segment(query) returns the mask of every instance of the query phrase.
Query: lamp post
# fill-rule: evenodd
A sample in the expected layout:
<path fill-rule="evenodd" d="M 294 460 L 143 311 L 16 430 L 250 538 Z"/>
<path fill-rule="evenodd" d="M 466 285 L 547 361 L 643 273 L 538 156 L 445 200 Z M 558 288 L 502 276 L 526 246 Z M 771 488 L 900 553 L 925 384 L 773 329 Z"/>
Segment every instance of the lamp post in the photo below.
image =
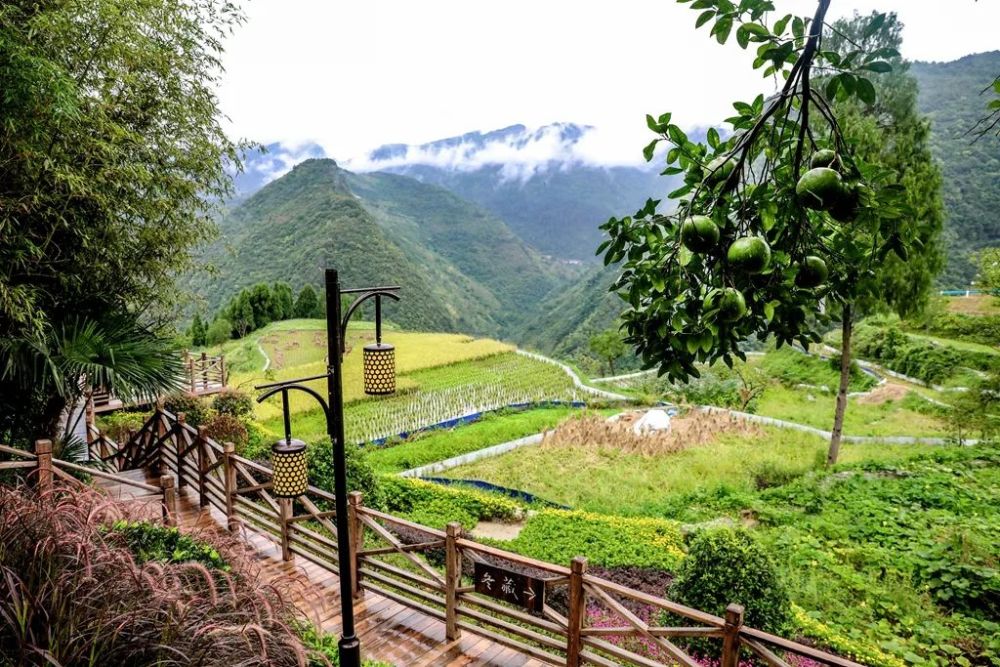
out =
<path fill-rule="evenodd" d="M 381 342 L 381 303 L 383 297 L 398 301 L 399 286 L 388 286 L 341 290 L 337 270 L 328 268 L 325 272 L 328 370 L 322 375 L 261 385 L 255 388 L 265 391 L 256 399 L 260 402 L 281 392 L 285 432 L 285 438 L 274 446 L 275 473 L 278 477 L 278 462 L 283 457 L 281 476 L 288 478 L 289 489 L 301 481 L 291 471 L 299 470 L 290 462 L 304 456 L 304 448 L 299 446 L 300 441 L 292 440 L 288 395 L 290 391 L 302 391 L 317 400 L 324 412 L 334 460 L 334 487 L 342 624 L 341 636 L 338 645 L 341 667 L 360 667 L 360 642 L 355 632 L 353 601 L 353 585 L 350 567 L 345 567 L 342 558 L 350 553 L 344 425 L 342 366 L 347 327 L 352 314 L 367 300 L 374 298 L 376 314 L 376 344 L 365 348 L 365 393 L 393 393 L 395 384 L 394 367 L 394 348 Z M 327 400 L 303 382 L 327 379 Z M 345 313 L 341 313 L 341 294 L 357 294 Z M 373 383 L 369 386 L 369 363 L 371 363 Z"/>

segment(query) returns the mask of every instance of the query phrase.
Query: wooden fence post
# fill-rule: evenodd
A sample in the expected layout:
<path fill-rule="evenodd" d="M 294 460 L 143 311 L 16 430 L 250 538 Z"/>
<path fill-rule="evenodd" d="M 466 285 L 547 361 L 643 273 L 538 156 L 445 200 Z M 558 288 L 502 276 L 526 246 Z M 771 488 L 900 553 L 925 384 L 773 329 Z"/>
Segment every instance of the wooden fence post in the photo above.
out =
<path fill-rule="evenodd" d="M 52 441 L 48 439 L 40 439 L 35 441 L 34 447 L 35 449 L 38 476 L 37 481 L 37 487 L 39 491 L 43 493 L 51 490 L 53 485 L 52 458 Z"/>
<path fill-rule="evenodd" d="M 235 455 L 235 445 L 231 442 L 224 442 L 224 470 L 227 523 L 228 529 L 232 532 L 239 530 L 239 522 L 235 513 L 235 502 L 237 485 L 236 474 L 236 469 L 231 458 Z"/>
<path fill-rule="evenodd" d="M 162 510 L 164 523 L 168 526 L 177 526 L 177 496 L 173 477 L 169 475 L 164 475 L 160 477 L 160 484 L 162 492 Z"/>
<path fill-rule="evenodd" d="M 208 506 L 209 502 L 207 488 L 207 479 L 209 463 L 207 453 L 206 437 L 205 435 L 206 427 L 199 426 L 196 440 L 198 468 L 199 472 L 198 481 L 199 505 L 203 508 Z"/>
<path fill-rule="evenodd" d="M 177 462 L 177 485 L 178 489 L 182 489 L 185 485 L 184 468 L 184 461 L 185 451 L 183 434 L 186 421 L 186 413 L 180 412 L 177 415 L 177 424 L 174 437 L 176 458 Z"/>
<path fill-rule="evenodd" d="M 193 393 L 195 392 L 194 359 L 193 357 L 189 357 L 187 361 L 188 391 Z"/>
<path fill-rule="evenodd" d="M 363 550 L 364 542 L 364 525 L 361 519 L 361 509 L 363 505 L 363 493 L 358 491 L 348 493 L 348 516 L 350 553 L 348 555 L 348 560 L 352 584 L 352 594 L 354 599 L 359 599 L 362 595 L 359 571 L 359 553 Z"/>
<path fill-rule="evenodd" d="M 280 529 L 282 560 L 287 562 L 292 560 L 293 555 L 290 549 L 290 520 L 292 516 L 292 498 L 279 497 L 278 502 Z"/>
<path fill-rule="evenodd" d="M 459 595 L 458 590 L 461 586 L 462 574 L 462 557 L 457 542 L 462 532 L 462 525 L 457 522 L 450 522 L 446 527 L 445 561 L 446 571 L 446 638 L 450 641 L 461 638 L 461 630 L 458 625 L 458 611 Z"/>
<path fill-rule="evenodd" d="M 208 385 L 207 362 L 207 353 L 202 351 L 200 358 L 200 362 L 202 385 L 203 389 L 207 391 Z"/>
<path fill-rule="evenodd" d="M 91 448 L 95 442 L 95 438 L 93 436 L 93 432 L 95 428 L 96 416 L 92 391 L 89 391 L 86 396 L 84 417 L 85 419 L 86 439 L 88 454 L 88 459 L 92 455 Z"/>
<path fill-rule="evenodd" d="M 582 664 L 581 654 L 582 646 L 582 638 L 581 631 L 583 627 L 586 611 L 586 602 L 583 584 L 583 576 L 587 568 L 587 558 L 578 555 L 571 561 L 571 571 L 569 579 L 568 618 L 567 649 L 567 655 L 566 664 L 571 667 L 576 667 Z"/>
<path fill-rule="evenodd" d="M 738 604 L 731 604 L 726 608 L 725 617 L 723 648 L 723 653 L 720 667 L 738 667 L 741 642 L 739 634 L 744 622 L 744 607 Z"/>
<path fill-rule="evenodd" d="M 220 383 L 223 387 L 227 387 L 227 379 L 226 374 L 225 359 L 224 355 L 220 354 L 219 359 L 220 379 Z"/>
<path fill-rule="evenodd" d="M 160 417 L 161 417 L 164 407 L 163 401 L 158 399 L 155 404 L 156 427 L 153 436 L 152 446 L 156 447 L 155 455 L 151 459 L 151 471 L 154 476 L 158 476 L 162 474 L 163 470 L 163 465 L 162 446 L 159 441 L 167 434 L 167 428 Z"/>

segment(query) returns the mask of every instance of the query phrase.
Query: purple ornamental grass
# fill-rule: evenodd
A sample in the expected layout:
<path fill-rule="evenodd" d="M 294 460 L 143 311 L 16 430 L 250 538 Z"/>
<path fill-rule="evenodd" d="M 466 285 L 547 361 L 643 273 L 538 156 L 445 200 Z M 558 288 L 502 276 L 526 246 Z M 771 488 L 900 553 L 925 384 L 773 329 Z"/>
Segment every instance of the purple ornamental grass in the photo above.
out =
<path fill-rule="evenodd" d="M 0 655 L 17 665 L 149 665 L 302 666 L 327 662 L 309 653 L 298 636 L 302 617 L 288 601 L 295 580 L 264 582 L 253 564 L 249 553 L 232 538 L 208 531 L 197 538 L 211 543 L 231 567 L 229 573 L 190 562 L 169 564 L 152 561 L 140 565 L 110 527 L 116 520 L 137 520 L 142 512 L 133 506 L 112 500 L 97 490 L 59 487 L 42 495 L 24 486 L 0 487 Z"/>

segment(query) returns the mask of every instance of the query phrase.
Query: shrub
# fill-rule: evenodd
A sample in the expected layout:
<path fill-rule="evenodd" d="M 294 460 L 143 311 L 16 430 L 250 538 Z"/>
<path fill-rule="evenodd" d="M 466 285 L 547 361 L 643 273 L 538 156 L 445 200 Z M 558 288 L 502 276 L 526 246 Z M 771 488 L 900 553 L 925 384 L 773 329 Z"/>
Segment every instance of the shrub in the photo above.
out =
<path fill-rule="evenodd" d="M 238 390 L 230 388 L 216 394 L 212 400 L 212 407 L 217 413 L 231 416 L 240 419 L 245 419 L 253 416 L 254 404 L 254 400 L 248 393 Z"/>
<path fill-rule="evenodd" d="M 768 374 L 787 386 L 793 387 L 800 384 L 826 386 L 835 391 L 839 383 L 840 367 L 840 355 L 835 355 L 827 361 L 792 349 L 769 351 L 762 359 L 761 366 Z M 852 362 L 849 381 L 850 391 L 865 391 L 876 385 L 876 380 L 863 372 L 857 364 Z"/>
<path fill-rule="evenodd" d="M 147 666 L 173 664 L 299 666 L 308 656 L 297 631 L 297 612 L 277 592 L 292 585 L 291 580 L 262 583 L 248 554 L 228 538 L 206 534 L 233 571 L 209 570 L 198 562 L 173 563 L 156 561 L 138 563 L 129 548 L 106 530 L 117 521 L 133 522 L 135 509 L 89 489 L 74 492 L 61 488 L 41 496 L 22 487 L 0 487 L 0 654 L 9 664 L 116 665 Z"/>
<path fill-rule="evenodd" d="M 745 623 L 755 628 L 779 633 L 788 623 L 789 598 L 786 589 L 770 556 L 747 531 L 728 528 L 715 528 L 698 532 L 692 540 L 687 557 L 682 564 L 671 587 L 671 596 L 678 601 L 695 608 L 722 616 L 730 602 L 745 606 Z"/>
<path fill-rule="evenodd" d="M 218 443 L 231 442 L 240 450 L 246 447 L 249 440 L 248 430 L 245 424 L 238 418 L 228 414 L 219 414 L 213 416 L 204 424 L 207 435 Z"/>
<path fill-rule="evenodd" d="M 233 326 L 231 322 L 224 318 L 218 318 L 209 325 L 206 335 L 206 343 L 211 346 L 220 345 L 224 343 L 232 338 Z"/>
<path fill-rule="evenodd" d="M 500 546 L 548 562 L 568 565 L 575 556 L 586 556 L 592 564 L 607 567 L 631 566 L 660 569 L 670 571 L 676 568 L 684 556 L 680 524 L 669 520 L 649 518 L 631 518 L 601 515 L 578 511 L 554 510 L 540 510 L 530 519 L 517 538 Z"/>
<path fill-rule="evenodd" d="M 366 506 L 381 509 L 384 505 L 384 497 L 380 484 L 381 480 L 368 460 L 366 451 L 356 444 L 350 443 L 345 445 L 347 484 L 348 491 L 362 491 Z M 334 465 L 331 441 L 325 437 L 311 442 L 307 449 L 307 455 L 310 483 L 329 492 L 334 492 Z"/>
<path fill-rule="evenodd" d="M 184 413 L 188 424 L 196 427 L 205 424 L 210 416 L 210 412 L 205 401 L 195 394 L 188 392 L 174 392 L 166 397 L 163 402 L 165 410 L 174 414 Z"/>
<path fill-rule="evenodd" d="M 866 322 L 857 327 L 854 339 L 855 352 L 860 357 L 878 362 L 893 370 L 929 383 L 938 383 L 950 377 L 963 367 L 984 371 L 1000 370 L 1000 355 L 982 351 L 961 349 L 937 344 L 931 341 L 909 336 L 895 324 L 879 326 Z"/>
<path fill-rule="evenodd" d="M 230 568 L 215 547 L 208 543 L 182 533 L 175 527 L 167 527 L 144 521 L 134 521 L 120 520 L 113 523 L 107 533 L 110 542 L 121 541 L 132 553 L 139 564 L 154 561 L 169 563 L 197 562 L 207 567 L 229 572 Z"/>
<path fill-rule="evenodd" d="M 392 476 L 383 478 L 382 483 L 385 493 L 385 503 L 387 511 L 399 514 L 413 521 L 429 527 L 441 529 L 450 522 L 458 521 L 467 529 L 474 527 L 479 520 L 513 520 L 521 515 L 521 508 L 511 499 L 498 495 L 470 489 L 443 486 L 427 481 Z"/>
<path fill-rule="evenodd" d="M 149 415 L 136 412 L 118 411 L 101 417 L 100 422 L 102 428 L 111 439 L 117 442 L 123 442 L 128 436 L 129 432 L 136 432 L 143 426 Z"/>

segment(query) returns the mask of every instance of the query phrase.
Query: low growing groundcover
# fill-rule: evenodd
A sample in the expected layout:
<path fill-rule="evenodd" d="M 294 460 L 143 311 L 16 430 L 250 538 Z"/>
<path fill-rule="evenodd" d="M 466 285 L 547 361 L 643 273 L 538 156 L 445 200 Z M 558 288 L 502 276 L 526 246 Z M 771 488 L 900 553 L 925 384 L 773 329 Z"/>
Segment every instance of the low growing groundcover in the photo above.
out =
<path fill-rule="evenodd" d="M 805 467 L 782 482 L 758 489 L 753 483 L 732 484 L 733 460 L 765 461 L 747 448 L 705 452 L 683 467 L 701 471 L 698 483 L 670 486 L 683 474 L 666 475 L 658 503 L 651 500 L 645 509 L 657 508 L 657 515 L 644 518 L 616 517 L 612 492 L 600 505 L 602 512 L 541 510 L 531 516 L 518 538 L 493 544 L 531 556 L 563 564 L 576 555 L 585 555 L 597 567 L 639 566 L 672 573 L 683 559 L 690 538 L 704 528 L 725 524 L 746 528 L 764 545 L 778 565 L 791 599 L 792 633 L 868 665 L 1000 665 L 1000 576 L 997 547 L 1000 543 L 1000 445 L 895 447 L 848 445 L 846 463 L 827 470 L 810 465 L 811 453 L 787 461 Z M 791 456 L 796 444 L 789 442 L 770 449 L 775 461 Z M 577 474 L 579 486 L 594 489 L 594 480 Z M 551 479 L 566 478 L 565 470 L 546 470 Z M 616 487 L 624 492 L 627 480 Z"/>

